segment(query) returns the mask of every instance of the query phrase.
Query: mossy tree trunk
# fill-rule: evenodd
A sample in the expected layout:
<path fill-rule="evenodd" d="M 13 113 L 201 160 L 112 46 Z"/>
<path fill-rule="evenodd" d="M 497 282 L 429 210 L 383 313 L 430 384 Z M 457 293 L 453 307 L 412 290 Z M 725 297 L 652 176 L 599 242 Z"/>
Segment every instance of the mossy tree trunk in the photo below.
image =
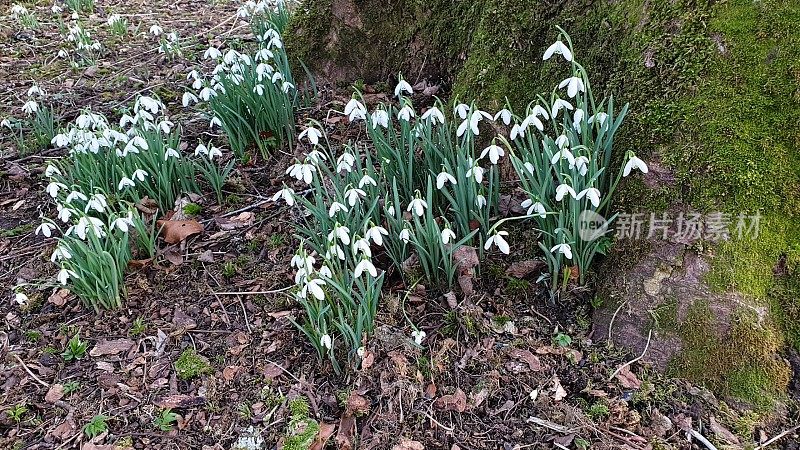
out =
<path fill-rule="evenodd" d="M 651 173 L 640 182 L 628 183 L 621 192 L 623 208 L 646 212 L 719 211 L 735 219 L 741 213 L 761 215 L 758 238 L 713 242 L 649 242 L 619 245 L 605 264 L 612 275 L 597 282 L 608 305 L 597 313 L 598 324 L 607 326 L 620 301 L 627 303 L 616 318 L 613 333 L 640 350 L 653 328 L 654 361 L 678 374 L 712 386 L 720 392 L 752 400 L 784 390 L 790 369 L 779 353 L 793 347 L 800 350 L 800 300 L 795 296 L 800 288 L 800 97 L 800 2 L 794 0 L 660 1 L 630 0 L 598 1 L 487 0 L 482 2 L 434 0 L 308 0 L 294 16 L 287 41 L 291 52 L 324 79 L 340 83 L 390 81 L 401 71 L 407 79 L 423 78 L 442 85 L 460 99 L 475 99 L 488 109 L 508 101 L 517 109 L 549 90 L 564 76 L 540 61 L 544 49 L 555 39 L 557 24 L 569 32 L 576 47 L 576 58 L 587 68 L 596 92 L 603 92 L 631 105 L 629 117 L 617 143 L 617 151 L 632 149 L 651 161 Z M 704 331 L 724 335 L 718 339 L 699 339 Z M 659 356 L 658 349 L 681 348 Z M 652 321 L 654 311 L 662 311 L 661 320 Z"/>

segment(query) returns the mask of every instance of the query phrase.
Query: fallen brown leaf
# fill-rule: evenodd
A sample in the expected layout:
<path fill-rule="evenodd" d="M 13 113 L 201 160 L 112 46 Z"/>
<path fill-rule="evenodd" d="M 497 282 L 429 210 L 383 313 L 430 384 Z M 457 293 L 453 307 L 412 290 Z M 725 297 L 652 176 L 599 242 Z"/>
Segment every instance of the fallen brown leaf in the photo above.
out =
<path fill-rule="evenodd" d="M 157 226 L 161 228 L 161 233 L 165 242 L 172 244 L 178 243 L 193 235 L 204 232 L 204 226 L 195 220 L 183 220 L 179 221 L 173 220 L 157 220 Z"/>
<path fill-rule="evenodd" d="M 467 401 L 465 393 L 459 387 L 454 394 L 441 396 L 433 404 L 434 408 L 441 410 L 462 412 L 466 411 Z"/>
<path fill-rule="evenodd" d="M 509 355 L 514 358 L 518 359 L 526 363 L 532 371 L 538 371 L 542 369 L 541 363 L 538 357 L 528 350 L 522 349 L 514 348 L 509 351 Z"/>
<path fill-rule="evenodd" d="M 739 438 L 726 428 L 717 422 L 716 418 L 712 415 L 709 419 L 709 428 L 713 431 L 715 435 L 733 445 L 739 445 L 740 443 Z"/>
<path fill-rule="evenodd" d="M 631 372 L 629 366 L 625 366 L 617 373 L 616 378 L 624 388 L 629 389 L 638 389 L 641 385 L 641 381 L 637 378 L 635 374 Z"/>
<path fill-rule="evenodd" d="M 232 217 L 218 217 L 214 219 L 220 229 L 230 231 L 239 228 L 249 227 L 253 225 L 256 215 L 248 211 L 246 211 Z"/>
<path fill-rule="evenodd" d="M 61 306 L 65 305 L 69 296 L 70 292 L 68 289 L 58 289 L 56 292 L 49 296 L 48 302 L 53 304 L 57 306 Z"/>
<path fill-rule="evenodd" d="M 426 450 L 423 444 L 417 441 L 412 440 L 405 438 L 401 438 L 399 443 L 393 446 L 391 450 Z"/>
<path fill-rule="evenodd" d="M 120 339 L 110 340 L 104 340 L 97 343 L 89 352 L 90 356 L 95 357 L 110 355 L 114 355 L 125 352 L 131 349 L 135 344 L 132 340 L 124 338 Z"/>
<path fill-rule="evenodd" d="M 324 422 L 320 424 L 320 428 L 318 433 L 313 443 L 309 448 L 309 450 L 323 450 L 328 441 L 336 428 L 334 424 L 329 424 Z"/>
<path fill-rule="evenodd" d="M 64 389 L 63 385 L 59 384 L 53 384 L 49 389 L 45 397 L 45 401 L 49 403 L 54 403 L 60 400 L 64 397 Z"/>
<path fill-rule="evenodd" d="M 566 390 L 562 386 L 558 377 L 553 377 L 553 399 L 556 401 L 560 401 L 564 399 L 567 395 Z"/>

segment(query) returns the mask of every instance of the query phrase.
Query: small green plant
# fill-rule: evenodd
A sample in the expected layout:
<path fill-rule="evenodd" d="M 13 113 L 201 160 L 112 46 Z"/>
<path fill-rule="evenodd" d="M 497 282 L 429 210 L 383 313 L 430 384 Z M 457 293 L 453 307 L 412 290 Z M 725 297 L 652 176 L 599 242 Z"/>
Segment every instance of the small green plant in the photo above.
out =
<path fill-rule="evenodd" d="M 141 316 L 134 319 L 134 320 L 129 331 L 129 335 L 133 337 L 139 336 L 145 332 L 147 328 L 147 326 L 144 321 L 144 320 Z"/>
<path fill-rule="evenodd" d="M 64 394 L 68 396 L 69 395 L 80 390 L 81 385 L 79 381 L 71 381 L 63 384 L 63 390 Z"/>
<path fill-rule="evenodd" d="M 176 372 L 179 378 L 186 380 L 196 377 L 200 375 L 209 373 L 211 371 L 211 367 L 207 359 L 197 354 L 193 348 L 188 348 L 181 353 L 181 354 L 174 364 Z"/>
<path fill-rule="evenodd" d="M 10 419 L 17 423 L 20 423 L 23 417 L 28 410 L 27 406 L 23 404 L 18 404 L 13 406 L 13 407 L 6 411 L 6 413 Z"/>
<path fill-rule="evenodd" d="M 62 353 L 62 356 L 65 362 L 82 359 L 86 354 L 88 344 L 80 339 L 79 334 L 75 334 L 68 342 L 66 347 Z"/>
<path fill-rule="evenodd" d="M 553 342 L 560 347 L 568 347 L 572 342 L 572 338 L 567 334 L 558 332 L 553 338 Z"/>
<path fill-rule="evenodd" d="M 589 417 L 596 422 L 600 422 L 609 416 L 610 412 L 609 407 L 605 404 L 600 402 L 596 402 L 591 405 L 586 412 Z"/>
<path fill-rule="evenodd" d="M 253 412 L 251 407 L 247 402 L 242 402 L 237 405 L 237 413 L 241 419 L 247 421 L 251 420 L 253 416 Z"/>
<path fill-rule="evenodd" d="M 111 30 L 114 35 L 121 36 L 126 36 L 128 29 L 128 22 L 126 18 L 121 16 L 118 14 L 113 14 L 108 17 L 107 21 L 107 25 Z"/>
<path fill-rule="evenodd" d="M 190 216 L 195 216 L 199 215 L 202 211 L 202 207 L 199 205 L 195 203 L 188 203 L 183 207 L 183 211 L 185 215 Z"/>
<path fill-rule="evenodd" d="M 179 416 L 177 414 L 173 413 L 171 409 L 167 408 L 162 410 L 159 415 L 155 417 L 153 423 L 156 428 L 160 430 L 165 432 L 172 431 L 175 423 L 176 423 Z"/>
<path fill-rule="evenodd" d="M 107 431 L 108 431 L 107 421 L 110 417 L 100 414 L 93 416 L 88 423 L 84 425 L 83 430 L 84 434 L 90 439 L 92 439 Z"/>
<path fill-rule="evenodd" d="M 297 397 L 289 402 L 289 409 L 291 415 L 287 429 L 287 434 L 284 443 L 284 449 L 289 450 L 304 450 L 309 448 L 313 442 L 320 428 L 319 423 L 315 420 L 309 417 L 310 408 L 308 402 L 305 397 Z"/>
<path fill-rule="evenodd" d="M 26 330 L 24 334 L 26 339 L 27 340 L 34 343 L 39 341 L 42 337 L 42 333 L 40 331 L 36 330 Z"/>
<path fill-rule="evenodd" d="M 590 442 L 585 439 L 579 437 L 574 440 L 575 447 L 579 450 L 588 450 L 590 447 Z"/>
<path fill-rule="evenodd" d="M 223 268 L 222 273 L 225 278 L 231 278 L 237 274 L 238 270 L 237 265 L 232 261 L 226 261 L 223 266 Z"/>
<path fill-rule="evenodd" d="M 72 11 L 81 14 L 88 14 L 94 12 L 95 6 L 94 0 L 65 0 L 64 4 Z"/>

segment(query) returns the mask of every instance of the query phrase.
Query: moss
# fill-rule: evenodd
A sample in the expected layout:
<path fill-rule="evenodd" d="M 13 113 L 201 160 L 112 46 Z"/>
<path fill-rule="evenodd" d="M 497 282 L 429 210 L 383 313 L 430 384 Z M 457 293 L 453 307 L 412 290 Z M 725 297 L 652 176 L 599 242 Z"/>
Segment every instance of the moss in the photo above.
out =
<path fill-rule="evenodd" d="M 197 376 L 211 372 L 210 364 L 206 358 L 197 354 L 195 350 L 191 348 L 186 348 L 175 362 L 175 370 L 178 377 L 184 380 L 188 380 Z"/>
<path fill-rule="evenodd" d="M 775 356 L 783 344 L 782 336 L 773 324 L 764 319 L 760 321 L 754 311 L 745 307 L 738 308 L 733 313 L 729 330 L 722 337 L 718 331 L 719 327 L 706 301 L 698 300 L 688 310 L 685 318 L 678 327 L 677 331 L 682 341 L 683 351 L 670 363 L 669 370 L 671 375 L 679 376 L 708 387 L 718 393 L 743 399 L 758 407 L 767 408 L 785 392 L 792 371 L 784 360 Z"/>
<path fill-rule="evenodd" d="M 289 402 L 289 408 L 291 416 L 287 430 L 287 434 L 282 447 L 287 450 L 308 450 L 314 441 L 320 429 L 319 423 L 315 420 L 309 417 L 310 407 L 305 397 L 297 397 Z"/>

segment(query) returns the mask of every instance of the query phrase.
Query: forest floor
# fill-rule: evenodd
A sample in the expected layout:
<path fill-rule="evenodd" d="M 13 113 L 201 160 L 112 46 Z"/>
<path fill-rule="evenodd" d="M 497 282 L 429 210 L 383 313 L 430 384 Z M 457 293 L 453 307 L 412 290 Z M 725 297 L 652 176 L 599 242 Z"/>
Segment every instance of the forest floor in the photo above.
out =
<path fill-rule="evenodd" d="M 291 210 L 268 200 L 289 178 L 283 170 L 295 157 L 286 151 L 236 167 L 219 205 L 211 194 L 193 201 L 203 207 L 196 217 L 205 232 L 174 246 L 161 242 L 157 259 L 132 269 L 126 281 L 127 297 L 121 310 L 94 313 L 73 295 L 52 285 L 56 267 L 48 261 L 56 240 L 32 233 L 47 205 L 42 173 L 49 160 L 63 156 L 63 151 L 24 144 L 3 130 L 0 139 L 0 272 L 2 327 L 0 331 L 0 449 L 116 449 L 229 449 L 249 435 L 262 437 L 264 448 L 283 448 L 288 436 L 300 433 L 290 426 L 292 399 L 306 397 L 310 415 L 320 426 L 310 448 L 481 449 L 559 448 L 564 449 L 659 449 L 710 448 L 689 433 L 702 435 L 720 448 L 754 448 L 777 437 L 769 448 L 795 449 L 791 400 L 777 406 L 777 412 L 751 412 L 734 401 L 717 399 L 707 390 L 661 374 L 591 333 L 591 290 L 578 289 L 554 302 L 535 282 L 542 265 L 532 258 L 533 244 L 517 246 L 509 259 L 489 260 L 475 280 L 476 294 L 466 299 L 404 292 L 400 281 L 389 279 L 378 316 L 378 325 L 360 369 L 336 376 L 328 362 L 322 362 L 290 320 L 303 314 L 289 294 L 294 275 L 288 264 L 296 248 Z M 200 64 L 206 46 L 253 41 L 246 23 L 236 17 L 236 5 L 223 2 L 157 0 L 132 2 L 99 1 L 87 27 L 105 46 L 95 65 L 76 69 L 56 56 L 62 39 L 48 4 L 26 2 L 40 22 L 34 30 L 25 30 L 7 16 L 0 25 L 0 119 L 20 115 L 27 89 L 35 82 L 46 91 L 64 125 L 88 107 L 114 118 L 140 94 L 157 95 L 166 103 L 190 148 L 211 138 L 224 145 L 180 98 L 187 85 L 186 73 Z M 359 138 L 343 119 L 327 109 L 342 109 L 350 94 L 322 85 L 316 104 L 297 113 L 321 121 L 336 141 Z M 177 31 L 184 43 L 183 56 L 171 59 L 160 54 L 148 29 L 157 22 L 166 31 Z M 111 35 L 104 23 L 111 12 L 123 14 L 138 31 L 122 38 Z M 61 356 L 70 338 L 77 334 L 89 345 L 86 357 L 68 362 Z M 14 302 L 13 286 L 45 282 L 24 308 Z M 188 349 L 197 353 L 200 375 L 186 380 L 177 375 Z M 90 440 L 83 428 L 101 414 L 108 429 Z M 428 335 L 423 347 L 414 345 L 405 315 Z M 163 420 L 165 410 L 178 414 L 173 420 Z"/>

